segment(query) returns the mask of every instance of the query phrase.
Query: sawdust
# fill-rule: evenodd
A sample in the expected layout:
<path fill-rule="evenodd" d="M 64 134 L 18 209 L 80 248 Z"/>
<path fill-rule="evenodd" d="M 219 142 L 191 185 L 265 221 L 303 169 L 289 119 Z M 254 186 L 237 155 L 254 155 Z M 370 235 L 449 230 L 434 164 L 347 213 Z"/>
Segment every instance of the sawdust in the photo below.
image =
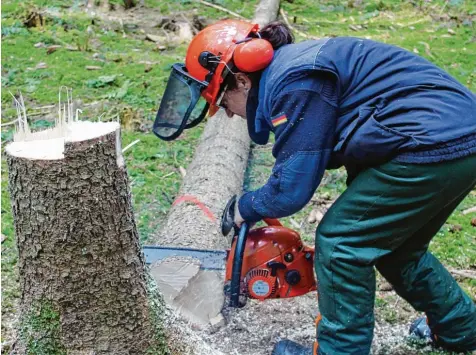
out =
<path fill-rule="evenodd" d="M 223 281 L 225 277 L 223 271 L 218 271 L 204 270 L 200 269 L 200 261 L 190 257 L 184 257 L 172 256 L 151 265 L 149 270 L 163 296 L 165 302 L 183 317 L 189 321 L 192 327 L 197 328 L 202 328 L 207 326 L 212 320 L 216 320 L 224 306 Z"/>
<path fill-rule="evenodd" d="M 214 348 L 226 354 L 235 355 L 266 355 L 270 354 L 275 343 L 283 339 L 289 339 L 307 345 L 312 346 L 316 333 L 314 323 L 318 310 L 317 294 L 313 292 L 300 297 L 288 299 L 259 301 L 249 300 L 244 308 L 238 309 L 225 309 L 224 313 L 226 325 L 219 327 L 210 326 L 204 330 L 197 331 L 197 334 Z M 401 300 L 395 304 L 390 304 L 384 308 L 376 307 L 376 320 L 371 355 L 400 355 L 423 354 L 440 354 L 429 345 L 418 344 L 408 336 L 408 330 L 411 322 L 420 315 L 416 312 L 408 309 L 409 305 L 405 301 Z M 385 314 L 389 309 L 396 310 L 401 316 L 396 324 L 384 321 Z M 397 297 L 394 291 L 385 293 L 390 297 Z"/>

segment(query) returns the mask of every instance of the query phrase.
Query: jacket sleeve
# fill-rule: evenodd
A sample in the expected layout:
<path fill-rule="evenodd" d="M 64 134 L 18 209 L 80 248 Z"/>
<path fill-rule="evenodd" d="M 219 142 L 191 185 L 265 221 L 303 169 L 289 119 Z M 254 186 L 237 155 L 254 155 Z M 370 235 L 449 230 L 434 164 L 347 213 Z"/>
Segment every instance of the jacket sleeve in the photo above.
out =
<path fill-rule="evenodd" d="M 244 194 L 239 201 L 239 212 L 246 221 L 255 222 L 267 217 L 272 218 L 278 218 L 292 215 L 301 209 L 308 203 L 318 186 L 328 163 L 333 147 L 337 115 L 337 105 L 333 87 L 325 87 L 335 83 L 330 80 L 318 89 L 298 89 L 286 92 L 278 97 L 272 106 L 272 116 L 268 123 L 272 126 L 276 140 L 273 149 L 273 155 L 276 159 L 272 173 L 267 182 L 264 186 L 255 191 Z"/>

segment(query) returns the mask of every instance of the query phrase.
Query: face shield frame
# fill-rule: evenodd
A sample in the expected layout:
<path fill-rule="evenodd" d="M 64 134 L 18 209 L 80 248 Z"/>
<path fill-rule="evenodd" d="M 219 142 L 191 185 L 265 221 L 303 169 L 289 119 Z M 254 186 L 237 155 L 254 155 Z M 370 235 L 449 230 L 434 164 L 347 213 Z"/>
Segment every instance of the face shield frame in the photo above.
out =
<path fill-rule="evenodd" d="M 193 117 L 194 110 L 201 97 L 202 92 L 208 87 L 209 83 L 206 81 L 199 81 L 191 76 L 182 62 L 173 64 L 171 73 L 159 108 L 153 126 L 153 133 L 159 138 L 166 141 L 170 141 L 175 139 L 180 136 L 184 130 L 195 127 L 206 117 L 210 105 L 207 101 L 203 108 L 196 117 Z M 185 110 L 182 105 L 180 94 L 181 90 L 184 95 L 183 101 L 188 99 L 189 103 Z"/>

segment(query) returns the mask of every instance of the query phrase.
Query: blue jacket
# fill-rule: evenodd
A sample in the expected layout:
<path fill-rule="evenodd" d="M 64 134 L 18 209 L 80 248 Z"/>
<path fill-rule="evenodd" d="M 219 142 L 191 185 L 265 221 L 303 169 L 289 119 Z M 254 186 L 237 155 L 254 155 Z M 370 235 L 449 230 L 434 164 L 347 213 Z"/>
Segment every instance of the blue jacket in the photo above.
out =
<path fill-rule="evenodd" d="M 265 186 L 242 197 L 239 204 L 241 214 L 247 220 L 256 221 L 264 217 L 282 217 L 295 213 L 309 201 L 318 185 L 325 169 L 346 166 L 350 176 L 357 173 L 359 169 L 394 159 L 404 162 L 422 164 L 450 160 L 476 153 L 476 96 L 444 71 L 423 58 L 398 47 L 363 39 L 343 37 L 304 42 L 284 46 L 277 50 L 271 64 L 262 74 L 259 85 L 250 95 L 247 106 L 249 135 L 259 144 L 267 143 L 269 132 L 274 132 L 276 140 L 273 150 L 276 162 L 272 175 Z"/>

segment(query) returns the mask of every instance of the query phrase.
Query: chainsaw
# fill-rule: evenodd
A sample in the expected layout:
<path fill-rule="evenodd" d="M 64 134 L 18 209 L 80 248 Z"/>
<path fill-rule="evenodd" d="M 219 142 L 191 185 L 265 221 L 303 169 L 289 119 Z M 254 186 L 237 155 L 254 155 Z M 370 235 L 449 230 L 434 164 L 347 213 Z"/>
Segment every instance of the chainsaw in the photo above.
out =
<path fill-rule="evenodd" d="M 251 229 L 249 223 L 245 222 L 238 228 L 234 222 L 234 213 L 236 201 L 236 195 L 226 204 L 221 221 L 221 232 L 225 237 L 233 230 L 230 250 L 209 250 L 152 246 L 145 246 L 143 249 L 147 265 L 169 257 L 177 256 L 197 258 L 200 262 L 200 268 L 206 270 L 225 270 L 224 292 L 229 299 L 229 306 L 235 308 L 245 306 L 247 297 L 259 300 L 296 297 L 317 289 L 313 266 L 314 254 L 314 249 L 303 244 L 299 234 L 295 231 L 284 226 L 276 219 L 263 219 L 267 226 Z"/>

